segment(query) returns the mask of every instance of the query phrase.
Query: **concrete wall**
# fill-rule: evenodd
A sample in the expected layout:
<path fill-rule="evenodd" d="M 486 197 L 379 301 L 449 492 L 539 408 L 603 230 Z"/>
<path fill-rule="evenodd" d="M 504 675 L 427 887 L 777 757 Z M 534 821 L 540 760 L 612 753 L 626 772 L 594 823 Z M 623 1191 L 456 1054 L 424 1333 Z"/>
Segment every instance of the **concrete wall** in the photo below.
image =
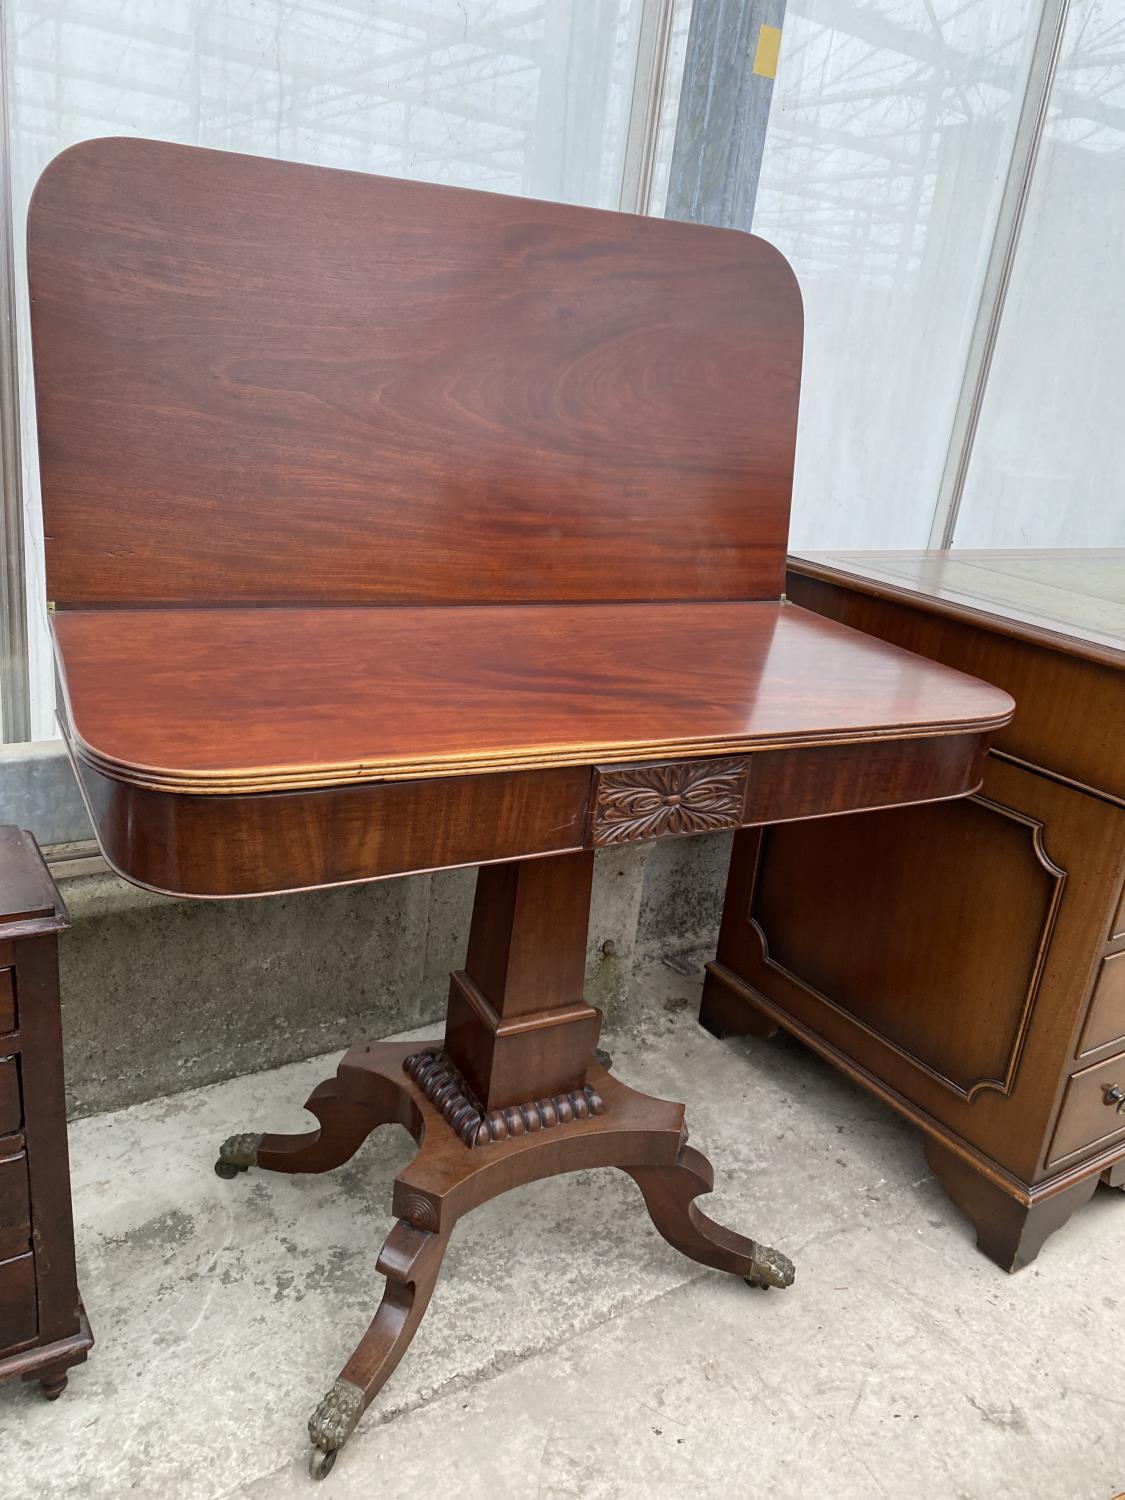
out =
<path fill-rule="evenodd" d="M 152 895 L 106 873 L 62 881 L 73 924 L 60 943 L 68 1095 L 72 1117 L 93 1113 L 325 1052 L 360 1037 L 378 1037 L 438 1019 L 444 1011 L 448 971 L 463 961 L 476 872 L 462 869 L 333 890 L 247 901 L 197 902 Z M 586 996 L 619 1025 L 629 1022 L 633 967 L 641 960 L 713 950 L 730 837 L 717 836 L 601 852 L 596 861 Z"/>

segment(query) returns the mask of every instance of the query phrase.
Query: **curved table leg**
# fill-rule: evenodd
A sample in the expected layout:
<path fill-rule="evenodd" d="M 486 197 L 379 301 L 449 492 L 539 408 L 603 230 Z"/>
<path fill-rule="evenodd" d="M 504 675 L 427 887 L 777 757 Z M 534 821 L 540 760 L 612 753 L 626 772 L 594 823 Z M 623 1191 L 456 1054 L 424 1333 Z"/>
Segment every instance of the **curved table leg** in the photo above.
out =
<path fill-rule="evenodd" d="M 628 1172 L 640 1187 L 657 1230 L 677 1249 L 698 1262 L 744 1277 L 752 1286 L 789 1286 L 794 1269 L 786 1257 L 716 1224 L 698 1209 L 694 1200 L 712 1188 L 714 1172 L 704 1156 L 685 1145 L 683 1106 L 632 1091 L 591 1059 L 588 1078 L 606 1107 L 599 1112 L 545 1121 L 537 1110 L 521 1106 L 522 1131 L 511 1130 L 506 1138 L 469 1145 L 444 1116 L 441 1089 L 432 1100 L 410 1066 L 419 1052 L 440 1052 L 440 1042 L 356 1044 L 341 1064 L 338 1079 L 318 1086 L 306 1106 L 321 1120 L 321 1129 L 303 1135 L 236 1137 L 225 1146 L 220 1164 L 232 1173 L 252 1164 L 287 1171 L 322 1171 L 346 1161 L 375 1126 L 393 1121 L 404 1126 L 419 1144 L 416 1156 L 394 1181 L 395 1221 L 377 1262 L 386 1279 L 381 1303 L 366 1332 L 309 1422 L 311 1474 L 323 1477 L 407 1349 L 426 1311 L 453 1226 L 464 1213 L 515 1187 L 567 1172 L 617 1166 Z"/>
<path fill-rule="evenodd" d="M 315 1478 L 325 1478 L 368 1405 L 386 1382 L 407 1349 L 425 1313 L 439 1273 L 448 1235 L 422 1230 L 401 1219 L 396 1222 L 384 1244 L 376 1267 L 387 1277 L 381 1304 L 368 1328 L 334 1384 L 318 1406 L 308 1424 L 313 1448 L 310 1457 L 310 1474 Z"/>
<path fill-rule="evenodd" d="M 342 1092 L 338 1076 L 317 1085 L 304 1107 L 320 1121 L 319 1129 L 296 1134 L 265 1134 L 243 1133 L 230 1136 L 220 1147 L 215 1169 L 219 1177 L 232 1178 L 252 1166 L 285 1173 L 322 1172 L 338 1167 L 351 1158 L 374 1129 L 397 1118 L 396 1101 L 392 1096 L 385 1100 L 378 1096 L 357 1099 Z"/>
<path fill-rule="evenodd" d="M 781 1253 L 719 1225 L 700 1211 L 693 1200 L 713 1188 L 713 1169 L 703 1154 L 684 1144 L 674 1165 L 668 1166 L 624 1168 L 639 1185 L 655 1227 L 666 1240 L 690 1259 L 743 1277 L 749 1285 L 764 1288 L 791 1286 L 795 1274 L 792 1262 Z"/>

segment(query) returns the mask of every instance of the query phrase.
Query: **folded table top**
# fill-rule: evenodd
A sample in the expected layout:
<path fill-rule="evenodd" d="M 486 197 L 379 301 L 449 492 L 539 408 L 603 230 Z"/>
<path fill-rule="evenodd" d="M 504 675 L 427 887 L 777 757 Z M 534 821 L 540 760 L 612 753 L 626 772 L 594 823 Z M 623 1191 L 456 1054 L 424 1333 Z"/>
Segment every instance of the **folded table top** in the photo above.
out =
<path fill-rule="evenodd" d="M 782 596 L 800 385 L 802 310 L 794 273 L 772 244 L 738 232 L 138 140 L 95 140 L 67 150 L 44 171 L 29 211 L 28 246 L 47 583 L 68 741 L 105 857 L 131 880 L 188 896 L 258 894 L 703 830 L 962 795 L 978 785 L 985 740 L 1013 709 L 1006 693 L 784 603 Z M 633 826 L 601 813 L 641 763 L 623 797 L 659 809 Z"/>
<path fill-rule="evenodd" d="M 70 610 L 53 616 L 69 728 L 79 756 L 113 778 L 167 791 L 232 793 L 625 761 L 690 758 L 773 747 L 983 732 L 1007 721 L 1013 702 L 1000 690 L 786 603 L 694 603 L 495 606 Z"/>

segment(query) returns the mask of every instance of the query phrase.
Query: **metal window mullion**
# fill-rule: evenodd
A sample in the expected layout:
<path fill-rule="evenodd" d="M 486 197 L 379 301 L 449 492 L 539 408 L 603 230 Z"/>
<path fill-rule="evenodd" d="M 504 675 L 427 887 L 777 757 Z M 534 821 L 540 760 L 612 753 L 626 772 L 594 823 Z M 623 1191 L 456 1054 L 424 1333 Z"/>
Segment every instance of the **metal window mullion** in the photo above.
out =
<path fill-rule="evenodd" d="M 1005 184 L 966 361 L 931 528 L 929 547 L 946 549 L 952 546 L 1034 175 L 1065 31 L 1071 0 L 1044 0 Z"/>
<path fill-rule="evenodd" d="M 619 206 L 622 211 L 644 214 L 649 210 L 659 135 L 675 8 L 674 0 L 643 0 L 629 119 L 626 139 Z"/>
<path fill-rule="evenodd" d="M 23 742 L 31 739 L 30 684 L 28 650 L 26 556 L 24 522 L 20 395 L 17 344 L 8 86 L 7 6 L 0 16 L 0 509 L 3 556 L 0 568 L 0 694 L 5 742 Z"/>
<path fill-rule="evenodd" d="M 756 52 L 765 26 L 781 32 L 787 0 L 695 0 L 692 10 L 665 211 L 666 217 L 746 230 L 751 228 L 774 85 L 772 71 L 756 71 Z"/>

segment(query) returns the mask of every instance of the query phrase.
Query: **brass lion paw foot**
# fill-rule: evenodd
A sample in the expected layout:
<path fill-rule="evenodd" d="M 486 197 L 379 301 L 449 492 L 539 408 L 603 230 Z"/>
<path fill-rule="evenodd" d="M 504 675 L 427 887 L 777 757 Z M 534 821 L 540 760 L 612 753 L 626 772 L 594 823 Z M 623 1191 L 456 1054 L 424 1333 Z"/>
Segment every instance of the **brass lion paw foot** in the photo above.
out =
<path fill-rule="evenodd" d="M 263 1138 L 262 1133 L 242 1133 L 231 1136 L 221 1145 L 215 1167 L 216 1174 L 225 1179 L 231 1179 L 256 1164 L 257 1152 Z"/>
<path fill-rule="evenodd" d="M 789 1287 L 795 1279 L 795 1268 L 792 1261 L 782 1253 L 769 1247 L 754 1242 L 754 1246 L 751 1259 L 751 1269 L 744 1279 L 748 1285 L 766 1290 L 772 1287 Z"/>
<path fill-rule="evenodd" d="M 338 1452 L 353 1432 L 365 1408 L 365 1393 L 360 1387 L 347 1380 L 341 1378 L 336 1381 L 317 1407 L 308 1424 L 309 1435 L 314 1446 L 310 1455 L 309 1466 L 310 1475 L 315 1479 L 324 1478 L 331 1470 Z"/>

